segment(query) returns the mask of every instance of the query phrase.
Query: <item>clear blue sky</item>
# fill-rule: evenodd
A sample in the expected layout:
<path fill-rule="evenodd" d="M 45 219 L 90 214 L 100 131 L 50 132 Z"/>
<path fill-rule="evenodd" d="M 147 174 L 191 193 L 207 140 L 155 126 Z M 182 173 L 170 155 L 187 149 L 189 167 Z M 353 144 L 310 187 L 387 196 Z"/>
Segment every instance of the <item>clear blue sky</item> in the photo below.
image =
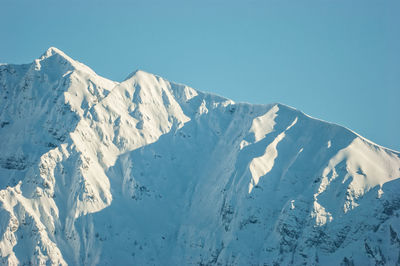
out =
<path fill-rule="evenodd" d="M 217 93 L 239 102 L 262 103 L 280 102 L 297 108 L 312 116 L 348 127 L 376 143 L 400 151 L 400 0 L 369 0 L 267 1 L 221 1 L 217 0 L 155 1 L 72 1 L 8 1 L 0 1 L 0 62 L 15 63 L 27 63 L 38 57 L 50 46 L 54 46 L 94 69 L 99 74 L 119 82 L 136 69 L 142 69 L 162 76 L 169 80 L 187 84 L 200 90 Z"/>

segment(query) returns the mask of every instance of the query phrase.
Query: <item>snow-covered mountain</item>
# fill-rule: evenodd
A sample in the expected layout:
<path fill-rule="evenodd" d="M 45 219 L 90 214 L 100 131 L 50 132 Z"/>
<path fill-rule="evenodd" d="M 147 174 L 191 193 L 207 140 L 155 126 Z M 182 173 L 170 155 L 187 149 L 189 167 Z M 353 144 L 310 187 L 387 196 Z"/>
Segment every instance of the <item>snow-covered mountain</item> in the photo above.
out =
<path fill-rule="evenodd" d="M 0 255 L 2 264 L 69 265 L 292 265 L 400 265 L 400 154 L 375 144 L 343 127 L 312 118 L 293 108 L 280 104 L 258 105 L 239 103 L 168 81 L 158 76 L 141 71 L 134 72 L 123 82 L 114 82 L 99 76 L 88 67 L 72 59 L 56 48 L 51 48 L 38 59 L 27 65 L 0 64 Z"/>

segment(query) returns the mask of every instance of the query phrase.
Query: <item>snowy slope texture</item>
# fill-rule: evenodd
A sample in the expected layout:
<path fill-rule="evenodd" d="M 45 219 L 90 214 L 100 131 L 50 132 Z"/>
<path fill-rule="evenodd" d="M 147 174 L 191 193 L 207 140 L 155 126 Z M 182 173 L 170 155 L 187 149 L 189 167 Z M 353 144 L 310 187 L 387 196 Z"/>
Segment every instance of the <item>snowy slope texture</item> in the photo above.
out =
<path fill-rule="evenodd" d="M 88 67 L 72 59 L 56 48 L 50 48 L 38 59 L 27 65 L 0 64 L 0 263 L 10 265 L 240 265 L 400 265 L 400 154 L 375 144 L 343 127 L 312 118 L 293 108 L 280 104 L 258 105 L 239 103 L 214 95 L 201 92 L 187 86 L 169 82 L 163 78 L 138 70 L 121 83 L 100 77 Z"/>

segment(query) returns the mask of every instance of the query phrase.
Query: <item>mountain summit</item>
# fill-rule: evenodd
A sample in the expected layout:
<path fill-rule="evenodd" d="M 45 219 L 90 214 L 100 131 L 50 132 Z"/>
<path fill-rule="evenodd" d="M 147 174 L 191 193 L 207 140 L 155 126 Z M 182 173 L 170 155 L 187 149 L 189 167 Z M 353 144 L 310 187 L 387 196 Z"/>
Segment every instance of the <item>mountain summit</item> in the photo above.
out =
<path fill-rule="evenodd" d="M 74 61 L 73 59 L 68 56 L 63 52 L 57 48 L 55 47 L 50 47 L 50 48 L 46 50 L 46 51 L 40 58 L 40 60 L 43 60 L 52 56 L 53 56 L 57 55 L 62 57 L 69 61 Z"/>
<path fill-rule="evenodd" d="M 228 99 L 199 91 L 187 86 L 173 83 L 153 74 L 138 70 L 121 83 L 100 77 L 91 69 L 52 47 L 30 65 L 0 65 L 0 257 L 1 264 L 67 265 L 107 265 L 111 264 L 168 265 L 400 265 L 400 154 L 372 143 L 346 128 L 312 118 L 293 108 L 280 104 L 254 105 L 234 102 Z"/>

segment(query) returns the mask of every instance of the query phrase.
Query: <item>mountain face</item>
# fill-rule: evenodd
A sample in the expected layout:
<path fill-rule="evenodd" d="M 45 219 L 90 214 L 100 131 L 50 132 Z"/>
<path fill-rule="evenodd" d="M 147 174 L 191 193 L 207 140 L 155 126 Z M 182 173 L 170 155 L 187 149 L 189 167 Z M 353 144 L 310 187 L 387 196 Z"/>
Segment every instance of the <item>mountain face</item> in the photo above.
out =
<path fill-rule="evenodd" d="M 163 78 L 138 70 L 121 83 L 105 79 L 86 66 L 72 59 L 56 48 L 51 48 L 31 64 L 21 65 L 1 64 L 0 72 L 0 264 L 66 265 L 127 265 L 400 265 L 400 154 L 372 143 L 346 128 L 312 118 L 297 110 L 281 104 L 257 105 L 238 103 L 182 85 L 169 82 Z"/>

